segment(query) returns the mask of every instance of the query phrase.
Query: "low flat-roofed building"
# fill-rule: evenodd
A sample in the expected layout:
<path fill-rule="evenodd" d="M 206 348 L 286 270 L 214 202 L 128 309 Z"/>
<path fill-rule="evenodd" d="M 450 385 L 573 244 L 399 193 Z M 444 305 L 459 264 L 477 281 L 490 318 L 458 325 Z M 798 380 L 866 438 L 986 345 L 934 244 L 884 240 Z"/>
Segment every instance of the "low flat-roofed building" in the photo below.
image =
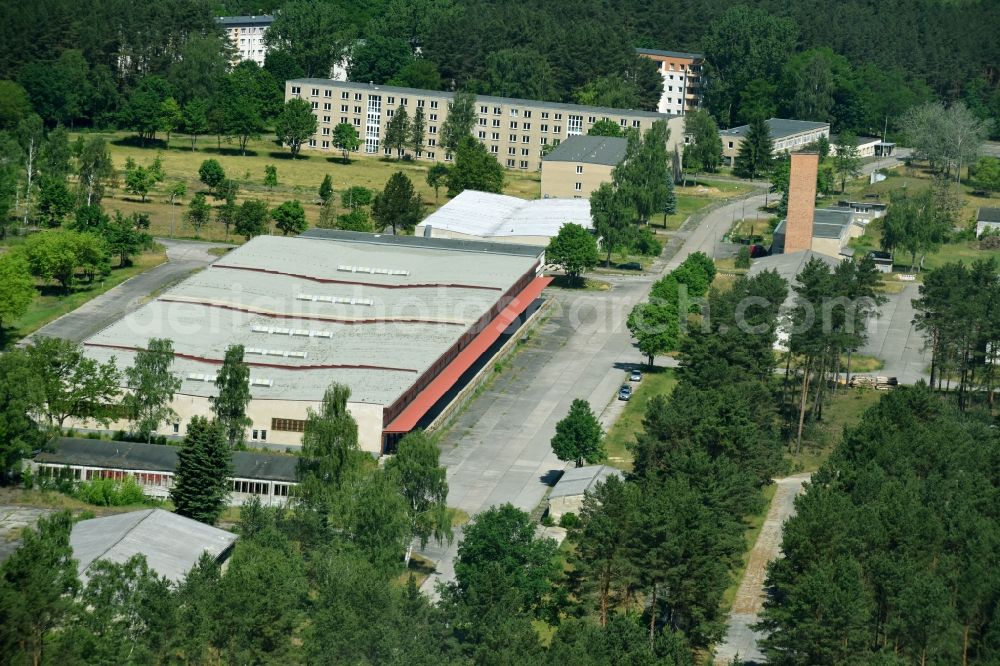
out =
<path fill-rule="evenodd" d="M 115 358 L 119 367 L 128 367 L 152 337 L 172 339 L 175 356 L 171 371 L 183 382 L 173 401 L 178 420 L 161 428 L 157 434 L 180 437 L 193 416 L 210 416 L 215 376 L 229 345 L 242 344 L 250 370 L 249 439 L 254 432 L 265 443 L 299 446 L 308 409 L 317 409 L 327 388 L 334 382 L 348 386 L 351 392 L 348 408 L 358 424 L 361 448 L 377 455 L 392 447 L 398 437 L 414 429 L 465 372 L 538 298 L 548 279 L 539 276 L 544 249 L 534 246 L 318 230 L 296 237 L 258 236 L 83 342 L 86 355 L 102 362 Z M 113 430 L 128 428 L 123 420 L 112 425 Z M 84 421 L 75 427 L 96 427 Z"/>
<path fill-rule="evenodd" d="M 789 153 L 804 149 L 822 137 L 830 137 L 830 124 L 819 122 L 772 118 L 765 121 L 769 128 L 773 144 L 773 152 L 775 156 L 785 153 Z M 740 147 L 749 129 L 749 125 L 744 125 L 719 132 L 723 145 L 723 159 L 726 164 L 732 166 L 739 152 Z"/>
<path fill-rule="evenodd" d="M 217 561 L 225 560 L 238 535 L 161 509 L 148 509 L 80 521 L 73 526 L 70 536 L 70 543 L 81 581 L 86 583 L 90 577 L 89 570 L 94 563 L 102 560 L 122 564 L 137 555 L 144 555 L 151 570 L 175 584 L 181 583 L 203 554 L 207 553 Z"/>
<path fill-rule="evenodd" d="M 883 141 L 877 137 L 857 136 L 854 145 L 857 150 L 858 157 L 865 158 L 875 157 L 877 148 Z M 840 147 L 841 143 L 840 135 L 830 135 L 829 139 L 830 143 L 831 154 L 835 154 Z"/>
<path fill-rule="evenodd" d="M 839 200 L 837 208 L 850 208 L 854 213 L 854 220 L 862 224 L 867 225 L 873 220 L 882 217 L 887 210 L 888 204 L 883 202 L 875 201 L 857 201 Z"/>
<path fill-rule="evenodd" d="M 615 166 L 624 160 L 628 144 L 627 139 L 619 137 L 589 136 L 576 136 L 566 140 L 542 158 L 541 181 L 541 193 L 543 198 L 587 198 L 604 183 L 612 183 L 612 171 Z"/>
<path fill-rule="evenodd" d="M 996 233 L 1000 232 L 1000 208 L 984 207 L 980 207 L 977 212 L 976 227 L 976 232 L 977 238 L 988 232 L 992 233 Z"/>
<path fill-rule="evenodd" d="M 174 484 L 179 448 L 174 446 L 82 438 L 60 437 L 30 461 L 31 471 L 42 477 L 62 478 L 82 482 L 101 478 L 122 479 L 130 477 L 141 487 L 145 495 L 157 499 L 167 499 Z M 292 487 L 297 484 L 296 468 L 297 458 L 291 455 L 268 454 L 246 451 L 233 451 L 233 473 L 230 479 L 230 493 L 227 499 L 229 506 L 239 506 L 252 497 L 257 497 L 264 506 L 281 506 L 286 504 Z"/>
<path fill-rule="evenodd" d="M 834 258 L 850 256 L 849 241 L 864 234 L 864 228 L 855 219 L 853 211 L 849 208 L 839 208 L 816 209 L 813 214 L 811 251 Z M 772 254 L 782 254 L 785 250 L 785 241 L 787 220 L 781 220 L 774 231 L 772 249 Z"/>
<path fill-rule="evenodd" d="M 573 223 L 589 229 L 593 228 L 588 199 L 546 199 L 528 200 L 506 195 L 465 190 L 418 224 L 414 234 L 419 237 L 471 240 L 546 246 L 564 224 Z"/>
<path fill-rule="evenodd" d="M 556 523 L 565 513 L 574 513 L 579 515 L 586 492 L 591 491 L 599 484 L 603 482 L 611 476 L 623 477 L 622 471 L 606 465 L 593 465 L 589 466 L 568 468 L 559 479 L 548 495 L 548 514 Z"/>

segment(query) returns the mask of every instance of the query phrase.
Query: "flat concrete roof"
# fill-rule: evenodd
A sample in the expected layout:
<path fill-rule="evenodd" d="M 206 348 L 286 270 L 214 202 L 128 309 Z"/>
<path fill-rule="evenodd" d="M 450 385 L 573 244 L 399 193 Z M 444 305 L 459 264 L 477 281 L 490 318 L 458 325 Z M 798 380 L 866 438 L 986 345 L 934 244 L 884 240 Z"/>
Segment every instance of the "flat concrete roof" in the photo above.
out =
<path fill-rule="evenodd" d="M 853 222 L 854 211 L 849 208 L 820 208 L 814 210 L 813 221 L 813 238 L 841 238 L 846 227 Z M 779 234 L 784 233 L 787 221 L 783 218 L 775 228 L 774 233 Z"/>
<path fill-rule="evenodd" d="M 135 555 L 144 555 L 150 568 L 173 583 L 181 583 L 205 551 L 215 559 L 226 552 L 237 539 L 237 535 L 161 509 L 150 509 L 80 521 L 74 525 L 70 537 L 70 544 L 78 564 L 78 573 L 83 583 L 89 579 L 89 569 L 94 562 L 104 560 L 122 564 Z"/>
<path fill-rule="evenodd" d="M 257 15 L 253 16 L 224 16 L 216 18 L 216 22 L 227 27 L 250 26 L 255 26 L 259 25 L 268 26 L 274 22 L 275 17 L 271 15 Z"/>
<path fill-rule="evenodd" d="M 785 254 L 777 254 L 753 260 L 748 276 L 753 277 L 765 271 L 772 270 L 776 271 L 789 285 L 789 295 L 786 303 L 794 299 L 794 293 L 790 287 L 795 284 L 797 276 L 811 259 L 815 258 L 827 263 L 830 267 L 834 267 L 839 263 L 835 258 L 809 250 Z"/>
<path fill-rule="evenodd" d="M 669 57 L 682 58 L 697 60 L 703 59 L 703 54 L 664 50 L 649 49 L 643 48 L 636 48 L 635 52 L 642 55 L 648 55 Z"/>
<path fill-rule="evenodd" d="M 213 380 L 228 345 L 243 344 L 250 369 L 251 393 L 255 399 L 318 401 L 333 381 L 351 387 L 351 401 L 389 406 L 502 298 L 511 287 L 538 263 L 539 247 L 529 252 L 493 243 L 456 249 L 368 234 L 342 236 L 257 237 L 85 341 L 86 354 L 100 361 L 116 357 L 120 368 L 132 365 L 137 352 L 146 347 L 150 338 L 169 338 L 174 342 L 175 359 L 171 370 L 182 379 L 181 394 L 207 397 L 217 394 Z"/>
<path fill-rule="evenodd" d="M 624 476 L 620 470 L 606 465 L 594 465 L 567 469 L 556 483 L 549 495 L 549 499 L 553 499 L 563 497 L 583 495 L 586 491 L 591 490 L 598 484 L 604 481 L 611 476 Z"/>
<path fill-rule="evenodd" d="M 567 223 L 574 223 L 589 229 L 593 228 L 589 199 L 564 199 L 558 198 L 526 200 L 511 196 L 469 190 L 465 190 L 422 221 L 416 228 L 418 237 L 426 227 L 486 238 L 512 236 L 530 236 L 550 238 L 558 234 L 560 228 Z M 533 246 L 537 255 L 542 251 L 537 246 Z"/>
<path fill-rule="evenodd" d="M 589 106 L 567 103 L 481 95 L 476 95 L 477 102 L 531 106 L 542 106 L 584 114 L 588 113 L 614 115 L 628 114 L 627 115 L 657 119 L 667 119 L 675 116 L 672 114 L 632 109 Z M 369 94 L 388 93 L 436 98 L 449 100 L 453 99 L 455 93 L 447 91 L 440 91 L 346 81 L 341 81 L 319 78 L 300 78 L 289 80 L 285 83 L 300 85 L 319 85 L 356 91 L 363 88 Z"/>
<path fill-rule="evenodd" d="M 784 119 L 771 118 L 765 121 L 769 127 L 772 139 L 780 139 L 799 134 L 813 131 L 829 127 L 829 123 Z M 749 130 L 749 125 L 741 126 L 721 131 L 720 134 L 726 136 L 736 136 L 743 137 Z"/>
<path fill-rule="evenodd" d="M 614 137 L 581 135 L 570 137 L 561 143 L 547 155 L 542 158 L 543 162 L 572 162 L 615 166 L 624 159 L 628 145 L 628 140 L 621 137 Z"/>

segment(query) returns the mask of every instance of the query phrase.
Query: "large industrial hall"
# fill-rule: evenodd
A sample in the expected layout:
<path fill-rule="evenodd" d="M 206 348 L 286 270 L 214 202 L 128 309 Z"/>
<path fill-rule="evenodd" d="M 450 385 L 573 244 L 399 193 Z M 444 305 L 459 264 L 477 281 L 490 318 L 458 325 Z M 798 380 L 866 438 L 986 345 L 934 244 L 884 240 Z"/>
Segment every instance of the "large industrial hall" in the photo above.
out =
<path fill-rule="evenodd" d="M 455 385 L 538 298 L 548 279 L 540 276 L 542 247 L 317 230 L 296 237 L 259 236 L 83 342 L 88 355 L 100 361 L 115 357 L 119 367 L 128 367 L 152 337 L 172 339 L 175 355 L 172 371 L 183 381 L 172 405 L 179 419 L 162 427 L 158 434 L 183 435 L 192 416 L 211 414 L 209 397 L 215 395 L 214 379 L 229 344 L 244 344 L 253 398 L 246 412 L 252 423 L 246 439 L 264 445 L 300 445 L 308 408 L 316 409 L 327 387 L 336 382 L 350 387 L 349 410 L 358 423 L 361 448 L 376 455 L 389 451 L 401 435 L 423 425 L 427 415 L 439 410 Z"/>

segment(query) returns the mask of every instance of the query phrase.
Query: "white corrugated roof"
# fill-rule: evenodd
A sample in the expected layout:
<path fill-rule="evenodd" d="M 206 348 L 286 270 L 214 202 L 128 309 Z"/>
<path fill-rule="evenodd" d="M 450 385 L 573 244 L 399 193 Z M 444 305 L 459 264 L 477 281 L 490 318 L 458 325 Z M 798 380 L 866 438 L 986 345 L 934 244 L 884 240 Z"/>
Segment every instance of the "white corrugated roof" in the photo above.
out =
<path fill-rule="evenodd" d="M 73 528 L 69 539 L 74 558 L 78 563 L 78 574 L 85 583 L 88 578 L 88 570 L 94 561 L 105 560 L 122 564 L 136 554 L 144 555 L 150 568 L 173 583 L 180 583 L 205 551 L 216 559 L 229 548 L 236 539 L 237 535 L 161 509 L 150 509 L 80 521 Z"/>
<path fill-rule="evenodd" d="M 590 212 L 590 204 L 588 199 L 562 199 L 558 198 L 526 200 L 511 196 L 469 190 L 465 190 L 419 224 L 417 235 L 427 226 L 457 233 L 486 238 L 510 236 L 537 236 L 554 237 L 564 223 L 575 223 L 589 229 L 593 227 Z"/>

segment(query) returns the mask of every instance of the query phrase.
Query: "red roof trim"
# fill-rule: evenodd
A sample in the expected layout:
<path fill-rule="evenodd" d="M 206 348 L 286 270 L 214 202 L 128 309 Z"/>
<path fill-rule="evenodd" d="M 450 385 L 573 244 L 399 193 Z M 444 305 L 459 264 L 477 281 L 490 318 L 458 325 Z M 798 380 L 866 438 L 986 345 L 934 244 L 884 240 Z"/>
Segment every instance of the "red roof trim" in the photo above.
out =
<path fill-rule="evenodd" d="M 204 301 L 163 297 L 159 297 L 157 301 L 172 303 L 190 304 L 251 314 L 278 319 L 292 319 L 338 323 L 348 325 L 365 325 L 383 323 L 411 323 L 467 327 L 465 322 L 442 320 L 432 320 L 400 317 L 384 318 L 350 319 L 319 315 L 278 313 L 231 305 Z"/>
<path fill-rule="evenodd" d="M 327 278 L 260 268 L 228 265 L 221 265 L 216 263 L 211 265 L 212 268 L 249 271 L 293 277 L 324 284 L 340 284 L 361 286 L 380 289 L 407 289 L 430 288 L 451 288 L 472 289 L 496 291 L 502 291 L 500 287 L 454 283 L 393 284 L 382 284 L 367 282 Z"/>
<path fill-rule="evenodd" d="M 387 433 L 403 433 L 410 432 L 420 420 L 494 342 L 499 338 L 503 331 L 535 301 L 543 290 L 551 281 L 551 277 L 538 277 L 533 280 L 456 356 L 454 360 L 439 373 L 424 390 L 419 393 L 396 418 L 382 430 Z"/>

